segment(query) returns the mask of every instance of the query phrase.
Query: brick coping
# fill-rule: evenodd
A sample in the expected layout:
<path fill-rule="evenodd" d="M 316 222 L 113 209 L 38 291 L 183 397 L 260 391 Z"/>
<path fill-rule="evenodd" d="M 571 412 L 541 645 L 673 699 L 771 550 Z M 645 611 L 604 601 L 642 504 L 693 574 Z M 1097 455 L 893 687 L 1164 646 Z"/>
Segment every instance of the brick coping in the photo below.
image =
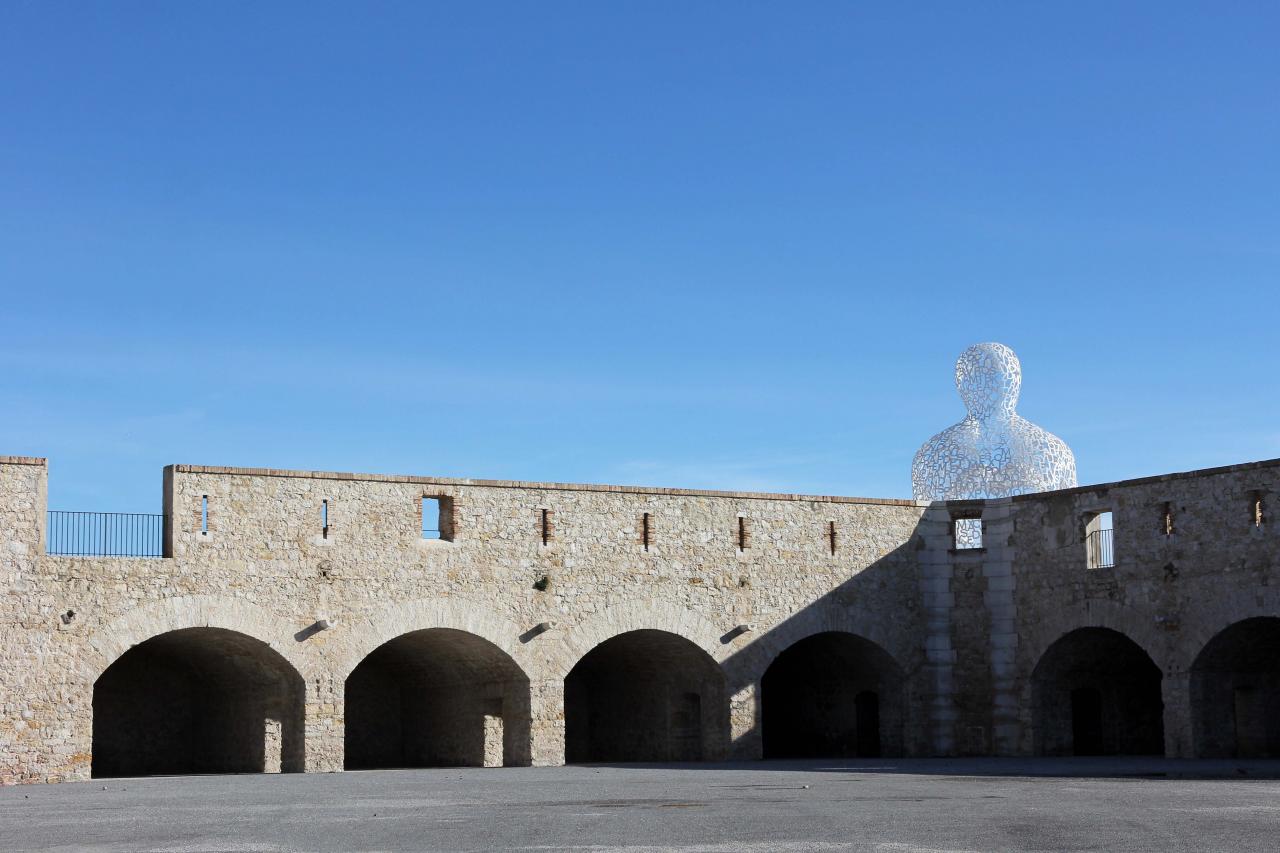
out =
<path fill-rule="evenodd" d="M 911 507 L 929 507 L 929 502 L 900 499 L 753 492 L 571 483 L 540 482 L 357 473 L 174 464 L 165 468 L 180 473 L 346 480 L 351 481 L 548 490 L 673 496 L 712 497 L 757 500 L 801 501 Z M 1012 501 L 1026 501 L 1052 496 L 1063 496 L 1112 489 L 1269 468 L 1280 466 L 1280 459 L 1265 460 L 1073 487 L 1066 489 L 1013 496 Z M 47 467 L 47 458 L 0 455 L 0 464 Z M 949 503 L 982 503 L 982 501 L 958 501 Z"/>
<path fill-rule="evenodd" d="M 1024 501 L 1051 496 L 1079 494 L 1110 489 L 1145 485 L 1186 479 L 1270 468 L 1280 466 L 1280 459 L 1271 459 L 1251 462 L 1143 477 L 1097 484 L 1080 486 L 1058 490 L 1012 496 L 1011 501 Z"/>
<path fill-rule="evenodd" d="M 0 455 L 0 464 L 25 465 L 47 467 L 47 458 L 41 457 L 15 456 Z"/>
<path fill-rule="evenodd" d="M 355 473 L 174 464 L 168 467 L 177 473 L 341 480 L 367 482 L 505 488 L 533 490 L 567 491 L 676 496 L 734 498 L 748 500 L 802 501 L 912 507 L 927 507 L 929 503 L 902 499 L 895 499 L 711 490 L 595 484 L 540 482 Z"/>

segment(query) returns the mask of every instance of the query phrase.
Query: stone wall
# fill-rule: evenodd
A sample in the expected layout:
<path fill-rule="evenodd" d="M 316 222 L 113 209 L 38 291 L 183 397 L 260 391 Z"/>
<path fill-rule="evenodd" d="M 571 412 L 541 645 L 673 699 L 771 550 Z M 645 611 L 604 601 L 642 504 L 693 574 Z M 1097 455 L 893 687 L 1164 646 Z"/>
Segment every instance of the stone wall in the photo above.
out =
<path fill-rule="evenodd" d="M 829 630 L 852 631 L 878 645 L 902 667 L 908 683 L 921 672 L 915 556 L 910 544 L 923 509 L 911 502 L 172 466 L 165 473 L 165 507 L 171 512 L 166 559 L 43 557 L 34 526 L 43 518 L 44 466 L 5 462 L 3 504 L 31 510 L 21 523 L 6 524 L 1 535 L 15 543 L 6 553 L 5 654 L 0 671 L 0 773 L 8 782 L 84 778 L 91 771 L 94 682 L 121 656 L 153 637 L 198 626 L 234 631 L 255 639 L 297 671 L 303 685 L 305 769 L 315 771 L 343 769 L 345 683 L 352 671 L 381 645 L 406 634 L 437 628 L 463 632 L 528 681 L 525 703 L 504 702 L 503 738 L 526 729 L 526 742 L 505 748 L 510 761 L 554 764 L 564 762 L 564 679 L 585 655 L 610 638 L 636 631 L 664 631 L 722 673 L 724 689 L 699 698 L 704 757 L 759 755 L 759 681 L 776 654 L 803 637 Z M 420 511 L 424 495 L 452 503 L 452 541 L 423 539 Z M 674 691 L 676 724 L 665 729 L 684 744 L 672 754 L 688 754 L 690 689 Z M 637 635 L 619 640 L 622 657 L 644 661 L 645 647 Z M 444 640 L 435 653 L 466 657 L 467 648 Z M 903 748 L 920 753 L 931 749 L 921 732 Z M 543 508 L 555 522 L 544 545 Z M 649 543 L 643 544 L 644 514 L 648 513 Z"/>
<path fill-rule="evenodd" d="M 1020 736 L 1008 751 L 1031 752 L 1036 737 L 1030 679 L 1037 663 L 1054 642 L 1081 628 L 1103 628 L 1118 632 L 1142 650 L 1162 675 L 1164 741 L 1168 755 L 1223 754 L 1231 750 L 1198 748 L 1192 735 L 1193 718 L 1202 708 L 1191 706 L 1190 677 L 1198 656 L 1215 635 L 1251 617 L 1280 618 L 1280 524 L 1266 513 L 1268 506 L 1280 507 L 1280 463 L 1272 461 L 1015 498 L 1009 501 L 1013 524 L 1002 531 L 1002 547 L 1011 552 L 1016 622 L 1016 671 L 1008 695 L 1018 698 Z M 1114 513 L 1114 567 L 1087 569 L 1083 530 L 1091 514 L 1107 509 Z"/>
<path fill-rule="evenodd" d="M 1170 755 L 1280 752 L 1273 726 L 1279 656 L 1243 655 L 1280 637 L 1275 561 L 1280 534 L 1266 514 L 1280 465 L 1265 463 L 994 501 L 920 505 L 906 501 L 176 466 L 164 471 L 165 558 L 76 558 L 44 555 L 45 461 L 0 456 L 0 627 L 0 780 L 14 782 L 84 779 L 122 759 L 201 769 L 342 770 L 350 741 L 354 765 L 559 763 L 572 759 L 759 758 L 769 729 L 773 754 L 1019 754 L 1146 747 L 1154 730 Z M 1114 512 L 1116 565 L 1087 569 L 1083 536 L 1091 513 Z M 133 747 L 141 726 L 214 746 L 215 756 L 152 744 L 149 758 Z M 952 525 L 966 517 L 982 517 L 983 549 L 955 550 Z M 444 539 L 423 537 L 423 498 L 440 500 Z M 1141 669 L 1158 695 L 1125 687 Z M 148 696 L 139 685 L 163 672 L 164 688 Z M 1213 655 L 1200 653 L 1224 628 L 1255 618 L 1218 639 Z"/>

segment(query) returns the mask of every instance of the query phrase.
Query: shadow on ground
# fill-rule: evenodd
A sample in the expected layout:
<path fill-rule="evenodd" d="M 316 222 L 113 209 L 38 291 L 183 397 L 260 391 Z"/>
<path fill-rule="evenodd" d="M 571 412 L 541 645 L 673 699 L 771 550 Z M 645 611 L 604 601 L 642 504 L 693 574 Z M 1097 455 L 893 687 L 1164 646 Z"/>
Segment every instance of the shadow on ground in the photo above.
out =
<path fill-rule="evenodd" d="M 574 765 L 585 767 L 608 767 L 616 769 L 664 769 L 684 771 L 731 770 L 818 772 L 925 776 L 1089 778 L 1202 779 L 1280 779 L 1280 760 L 1185 759 L 1139 756 L 1109 756 L 1105 757 L 945 758 L 857 758 L 712 762 L 687 762 L 611 764 L 601 763 Z"/>

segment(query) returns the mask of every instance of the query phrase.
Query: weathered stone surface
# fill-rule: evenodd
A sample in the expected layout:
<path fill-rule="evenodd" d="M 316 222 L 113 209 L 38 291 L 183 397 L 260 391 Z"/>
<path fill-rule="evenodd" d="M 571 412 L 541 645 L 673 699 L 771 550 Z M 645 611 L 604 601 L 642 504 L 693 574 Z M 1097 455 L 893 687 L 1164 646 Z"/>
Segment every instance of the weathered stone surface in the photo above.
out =
<path fill-rule="evenodd" d="M 1195 755 L 1208 740 L 1195 734 L 1200 704 L 1226 701 L 1213 690 L 1273 690 L 1265 672 L 1245 683 L 1218 671 L 1232 660 L 1230 647 L 1196 670 L 1197 655 L 1218 632 L 1250 617 L 1280 617 L 1276 563 L 1280 534 L 1269 520 L 1255 524 L 1255 498 L 1275 495 L 1280 463 L 1268 463 L 978 503 L 984 521 L 983 550 L 953 550 L 952 515 L 971 515 L 975 506 L 848 498 L 175 466 L 165 470 L 166 558 L 77 558 L 44 555 L 45 460 L 0 456 L 0 572 L 6 594 L 0 606 L 0 781 L 25 782 L 87 778 L 94 756 L 94 683 L 125 653 L 149 666 L 182 664 L 183 650 L 238 634 L 258 641 L 212 657 L 236 668 L 193 680 L 181 702 L 203 711 L 191 726 L 231 730 L 197 692 L 239 682 L 256 685 L 261 741 L 248 754 L 266 770 L 330 771 L 343 769 L 348 678 L 375 651 L 359 716 L 369 719 L 418 690 L 418 710 L 383 728 L 427 718 L 448 744 L 413 749 L 410 734 L 367 746 L 367 752 L 474 764 L 564 763 L 567 729 L 578 739 L 591 712 L 599 725 L 627 726 L 635 754 L 748 758 L 762 755 L 762 691 L 769 664 L 798 641 L 825 632 L 853 633 L 883 650 L 893 667 L 824 694 L 847 700 L 870 684 L 894 691 L 881 724 L 895 729 L 878 741 L 910 755 L 1032 753 L 1044 739 L 1036 728 L 1063 724 L 1037 714 L 1037 691 L 1066 689 L 1066 681 L 1032 677 L 1049 646 L 1080 628 L 1110 628 L 1136 644 L 1162 674 L 1164 743 L 1168 755 Z M 572 672 L 593 650 L 626 633 L 604 659 L 643 702 L 567 699 L 565 682 L 623 693 L 598 666 Z M 1116 566 L 1087 570 L 1083 534 L 1086 515 L 1104 508 L 1114 512 Z M 447 541 L 422 538 L 422 498 L 441 498 Z M 1052 672 L 1090 668 L 1068 642 Z M 115 714 L 130 707 L 129 680 L 120 676 Z M 1270 748 L 1267 731 L 1257 730 L 1248 749 Z M 1166 536 L 1165 504 L 1176 513 L 1175 533 Z M 269 685 L 297 676 L 297 694 Z"/>

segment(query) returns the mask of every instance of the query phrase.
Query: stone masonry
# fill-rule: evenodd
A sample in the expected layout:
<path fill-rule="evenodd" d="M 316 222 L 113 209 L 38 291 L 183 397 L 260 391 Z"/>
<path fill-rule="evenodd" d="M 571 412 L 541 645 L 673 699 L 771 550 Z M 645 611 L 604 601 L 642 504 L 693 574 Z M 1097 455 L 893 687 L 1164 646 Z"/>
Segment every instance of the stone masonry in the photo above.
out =
<path fill-rule="evenodd" d="M 1094 752 L 1280 756 L 1280 531 L 1267 513 L 1280 487 L 1280 460 L 997 500 L 922 504 L 910 501 L 227 468 L 175 465 L 164 469 L 164 558 L 47 556 L 45 459 L 0 456 L 0 782 L 17 783 L 165 772 L 331 771 L 369 767 L 743 759 L 813 755 L 1014 755 Z M 1106 510 L 1114 519 L 1114 565 L 1090 569 L 1084 541 L 1091 518 Z M 980 517 L 983 547 L 956 549 L 955 521 Z M 440 503 L 440 539 L 422 532 L 423 498 Z"/>

